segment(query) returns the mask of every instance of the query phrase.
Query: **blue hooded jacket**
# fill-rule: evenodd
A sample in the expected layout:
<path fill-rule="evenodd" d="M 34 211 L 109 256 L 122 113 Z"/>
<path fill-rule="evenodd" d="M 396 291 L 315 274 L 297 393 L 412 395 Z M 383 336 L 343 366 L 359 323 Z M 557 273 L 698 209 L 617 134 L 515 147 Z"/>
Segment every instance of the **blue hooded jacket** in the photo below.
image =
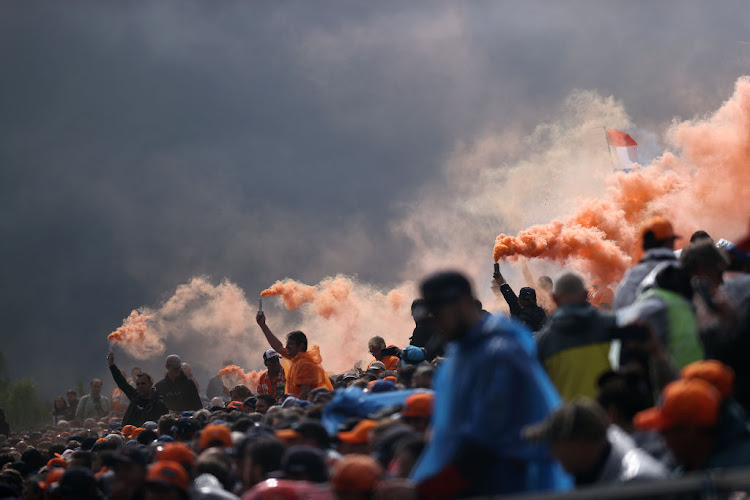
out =
<path fill-rule="evenodd" d="M 439 368 L 433 383 L 436 395 L 432 424 L 432 438 L 412 473 L 412 479 L 418 483 L 436 476 L 447 467 L 455 463 L 458 456 L 466 457 L 466 450 L 473 450 L 468 456 L 481 456 L 482 472 L 469 478 L 470 489 L 461 496 L 508 494 L 520 492 L 569 489 L 573 484 L 559 464 L 550 457 L 546 446 L 524 440 L 520 433 L 525 426 L 541 421 L 561 404 L 560 397 L 538 361 L 532 336 L 525 326 L 504 317 L 486 315 L 467 336 L 449 345 L 446 359 Z"/>

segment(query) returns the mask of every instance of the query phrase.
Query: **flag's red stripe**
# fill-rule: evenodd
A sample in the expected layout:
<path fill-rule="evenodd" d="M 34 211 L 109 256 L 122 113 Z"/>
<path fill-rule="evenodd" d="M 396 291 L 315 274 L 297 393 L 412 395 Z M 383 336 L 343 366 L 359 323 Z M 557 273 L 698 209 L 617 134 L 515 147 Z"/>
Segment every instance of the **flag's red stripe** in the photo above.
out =
<path fill-rule="evenodd" d="M 605 129 L 608 136 L 608 140 L 611 145 L 618 147 L 637 146 L 637 144 L 630 135 L 624 132 L 617 130 L 609 129 Z"/>

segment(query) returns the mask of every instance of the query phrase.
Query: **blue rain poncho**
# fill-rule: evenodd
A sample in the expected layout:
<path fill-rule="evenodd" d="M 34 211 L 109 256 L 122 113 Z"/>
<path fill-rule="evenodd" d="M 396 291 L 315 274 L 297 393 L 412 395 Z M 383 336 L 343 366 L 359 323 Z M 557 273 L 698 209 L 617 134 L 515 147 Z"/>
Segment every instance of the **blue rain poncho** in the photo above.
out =
<path fill-rule="evenodd" d="M 469 488 L 460 496 L 489 495 L 548 490 L 566 490 L 572 486 L 572 481 L 549 455 L 547 446 L 527 441 L 522 438 L 521 431 L 525 426 L 541 421 L 561 404 L 561 399 L 537 359 L 534 341 L 526 327 L 507 318 L 487 315 L 463 338 L 450 344 L 444 361 L 436 373 L 434 387 L 436 396 L 432 424 L 431 440 L 414 469 L 411 478 L 418 483 L 436 477 L 447 468 L 466 458 L 481 460 L 482 467 L 470 470 L 467 477 Z"/>

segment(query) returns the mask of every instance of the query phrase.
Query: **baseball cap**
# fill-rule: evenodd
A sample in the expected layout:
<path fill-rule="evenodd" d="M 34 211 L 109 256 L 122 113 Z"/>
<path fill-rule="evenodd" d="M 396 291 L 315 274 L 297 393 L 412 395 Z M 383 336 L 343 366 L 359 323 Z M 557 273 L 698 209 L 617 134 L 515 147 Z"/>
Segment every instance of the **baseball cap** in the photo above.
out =
<path fill-rule="evenodd" d="M 413 418 L 429 418 L 432 414 L 434 398 L 434 394 L 427 392 L 414 393 L 405 399 L 405 406 L 401 413 L 402 417 Z"/>
<path fill-rule="evenodd" d="M 263 356 L 263 360 L 266 361 L 272 358 L 280 358 L 281 356 L 278 352 L 273 349 L 269 349 L 264 352 Z"/>
<path fill-rule="evenodd" d="M 460 273 L 453 271 L 436 273 L 432 275 L 421 283 L 420 290 L 428 309 L 433 310 L 443 305 L 454 301 L 461 297 L 472 297 L 472 288 L 467 278 Z"/>
<path fill-rule="evenodd" d="M 187 491 L 190 481 L 188 474 L 179 463 L 167 460 L 159 461 L 150 466 L 146 478 L 147 483 L 154 484 L 158 484 L 169 487 L 173 487 L 183 491 Z"/>
<path fill-rule="evenodd" d="M 596 402 L 586 398 L 578 398 L 567 403 L 549 415 L 542 422 L 525 427 L 522 432 L 524 438 L 532 441 L 545 442 L 575 441 L 580 440 L 590 441 L 606 438 L 607 429 L 610 424 L 607 414 Z"/>
<path fill-rule="evenodd" d="M 642 234 L 646 234 L 647 232 L 651 232 L 656 240 L 677 239 L 681 237 L 676 235 L 675 235 L 673 227 L 670 221 L 664 217 L 658 216 L 647 220 L 642 229 Z"/>
<path fill-rule="evenodd" d="M 401 360 L 406 363 L 416 365 L 420 363 L 425 360 L 425 356 L 424 351 L 420 348 L 413 345 L 409 345 L 404 348 L 401 352 Z"/>
<path fill-rule="evenodd" d="M 370 391 L 374 393 L 386 392 L 395 391 L 397 390 L 396 386 L 394 382 L 390 380 L 376 380 L 372 385 L 372 387 L 370 387 Z"/>
<path fill-rule="evenodd" d="M 352 430 L 344 432 L 339 432 L 337 436 L 340 441 L 352 444 L 358 444 L 367 443 L 369 440 L 369 434 L 379 423 L 375 420 L 365 419 L 356 424 L 356 425 Z"/>
<path fill-rule="evenodd" d="M 282 457 L 281 468 L 287 478 L 296 478 L 302 476 L 308 477 L 310 481 L 318 483 L 324 482 L 328 480 L 328 469 L 325 462 L 325 457 L 322 451 L 310 446 L 299 445 L 288 448 Z"/>
<path fill-rule="evenodd" d="M 128 424 L 123 427 L 121 431 L 121 434 L 126 437 L 130 437 L 132 434 L 135 428 L 135 426 Z"/>
<path fill-rule="evenodd" d="M 186 444 L 179 442 L 168 442 L 162 446 L 158 446 L 155 456 L 156 461 L 171 461 L 181 464 L 185 469 L 190 469 L 194 466 L 196 458 L 194 452 Z"/>
<path fill-rule="evenodd" d="M 519 299 L 529 298 L 535 300 L 536 300 L 536 293 L 534 288 L 528 287 L 524 287 L 520 289 L 519 294 Z"/>
<path fill-rule="evenodd" d="M 235 410 L 244 411 L 244 407 L 242 402 L 236 401 L 231 401 L 226 407 L 227 410 Z"/>
<path fill-rule="evenodd" d="M 353 371 L 348 371 L 343 375 L 342 380 L 354 379 L 358 379 L 359 377 L 357 373 Z"/>
<path fill-rule="evenodd" d="M 287 443 L 295 439 L 299 439 L 303 436 L 298 432 L 291 428 L 282 429 L 276 430 L 274 434 L 276 438 Z"/>
<path fill-rule="evenodd" d="M 373 458 L 363 455 L 352 454 L 344 456 L 334 467 L 331 482 L 333 489 L 340 492 L 373 492 L 383 474 L 383 469 Z"/>
<path fill-rule="evenodd" d="M 662 392 L 662 402 L 660 406 L 648 409 L 636 414 L 633 421 L 637 429 L 644 430 L 655 430 L 660 431 L 681 426 L 686 426 L 708 428 L 714 426 L 718 421 L 721 398 L 719 390 L 709 383 L 699 378 L 675 381 L 666 386 Z"/>
<path fill-rule="evenodd" d="M 119 463 L 143 465 L 147 465 L 150 461 L 151 456 L 147 448 L 139 446 L 124 446 L 114 453 L 111 457 L 112 463 Z"/>
<path fill-rule="evenodd" d="M 210 424 L 203 429 L 200 438 L 200 447 L 202 451 L 211 447 L 218 446 L 228 447 L 232 446 L 231 433 L 229 428 L 220 424 Z"/>
<path fill-rule="evenodd" d="M 705 360 L 692 363 L 684 367 L 681 371 L 681 379 L 701 379 L 713 385 L 720 393 L 723 399 L 732 395 L 735 376 L 734 372 L 731 368 L 716 360 Z"/>
<path fill-rule="evenodd" d="M 369 366 L 367 370 L 367 371 L 380 370 L 386 370 L 386 367 L 384 363 L 380 361 L 373 361 Z"/>
<path fill-rule="evenodd" d="M 64 459 L 57 453 L 56 456 L 49 460 L 46 465 L 47 469 L 58 468 L 62 468 L 64 469 L 68 467 L 68 462 Z"/>

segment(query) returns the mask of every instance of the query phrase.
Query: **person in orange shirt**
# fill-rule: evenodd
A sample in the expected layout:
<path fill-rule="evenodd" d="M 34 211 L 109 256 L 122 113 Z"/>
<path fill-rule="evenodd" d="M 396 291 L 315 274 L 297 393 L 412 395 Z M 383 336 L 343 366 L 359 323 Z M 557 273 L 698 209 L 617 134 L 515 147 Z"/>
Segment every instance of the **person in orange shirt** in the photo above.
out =
<path fill-rule="evenodd" d="M 293 331 L 287 335 L 286 346 L 275 336 L 267 325 L 264 312 L 260 311 L 256 316 L 256 320 L 271 347 L 285 359 L 290 360 L 291 364 L 286 375 L 286 393 L 292 394 L 299 399 L 306 400 L 313 389 L 323 387 L 329 390 L 333 390 L 331 382 L 321 364 L 322 359 L 316 345 L 308 352 L 308 343 L 306 335 L 300 331 Z"/>
<path fill-rule="evenodd" d="M 375 336 L 370 339 L 368 343 L 368 349 L 375 359 L 369 363 L 368 367 L 376 361 L 381 361 L 385 366 L 385 370 L 396 370 L 400 364 L 400 359 L 396 356 L 385 353 L 386 347 L 385 340 L 379 336 Z"/>

